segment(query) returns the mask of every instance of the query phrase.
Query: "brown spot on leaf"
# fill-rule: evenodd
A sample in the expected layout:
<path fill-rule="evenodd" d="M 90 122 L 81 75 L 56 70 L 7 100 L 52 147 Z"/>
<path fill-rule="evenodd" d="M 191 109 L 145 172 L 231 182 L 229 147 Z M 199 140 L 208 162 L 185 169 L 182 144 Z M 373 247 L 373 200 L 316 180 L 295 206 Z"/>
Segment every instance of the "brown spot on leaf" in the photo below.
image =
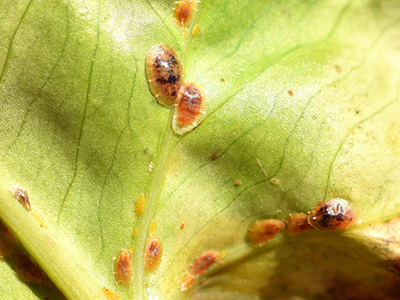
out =
<path fill-rule="evenodd" d="M 15 270 L 18 276 L 23 282 L 28 283 L 36 284 L 38 285 L 49 284 L 50 282 L 47 276 L 34 261 L 29 258 L 26 254 L 22 252 L 18 252 L 15 256 Z"/>
<path fill-rule="evenodd" d="M 15 252 L 15 247 L 11 244 L 4 240 L 0 239 L 0 258 L 2 258 L 3 259 L 8 257 Z"/>

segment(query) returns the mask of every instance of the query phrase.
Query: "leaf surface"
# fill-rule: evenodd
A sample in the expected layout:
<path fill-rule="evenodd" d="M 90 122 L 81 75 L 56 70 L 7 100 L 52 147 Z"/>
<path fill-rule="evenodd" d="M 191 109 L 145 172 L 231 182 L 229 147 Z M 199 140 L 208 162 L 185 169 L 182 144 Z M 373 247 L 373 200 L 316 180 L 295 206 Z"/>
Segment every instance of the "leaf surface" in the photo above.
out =
<path fill-rule="evenodd" d="M 174 1 L 82 1 L 0 0 L 0 113 L 1 140 L 0 145 L 0 218 L 13 230 L 25 249 L 37 262 L 68 299 L 105 299 L 101 288 L 111 288 L 123 299 L 269 299 L 291 299 L 292 295 L 314 300 L 334 289 L 342 277 L 350 287 L 380 276 L 388 279 L 394 270 L 383 264 L 385 247 L 378 251 L 371 246 L 371 231 L 349 231 L 344 234 L 314 231 L 294 238 L 284 233 L 262 248 L 247 245 L 245 238 L 250 223 L 263 218 L 283 219 L 293 212 L 308 212 L 322 199 L 343 198 L 351 202 L 361 215 L 364 228 L 400 215 L 400 113 L 399 98 L 400 68 L 400 8 L 396 1 L 200 1 L 186 37 L 173 18 Z M 145 59 L 150 48 L 157 43 L 165 43 L 173 47 L 182 61 L 185 80 L 192 80 L 204 87 L 210 105 L 203 124 L 187 135 L 177 136 L 171 126 L 172 111 L 158 104 L 149 89 L 145 73 Z M 1 299 L 60 299 L 57 288 L 26 285 L 14 274 L 12 258 L 0 262 Z M 177 288 L 197 256 L 208 250 L 215 250 L 227 255 L 207 273 L 211 277 L 199 286 L 202 275 L 188 292 L 182 292 Z M 114 256 L 133 245 L 133 282 L 127 287 L 116 285 L 112 267 Z M 145 246 L 154 220 L 158 223 L 155 233 L 162 243 L 162 261 L 154 272 L 146 271 L 144 265 Z M 48 222 L 48 228 L 40 228 L 34 219 L 9 193 L 8 185 L 21 185 L 28 190 L 31 204 L 43 212 Z M 142 194 L 146 196 L 146 206 L 142 217 L 135 214 L 135 203 Z M 315 283 L 307 288 L 302 287 L 303 277 Z M 190 33 L 197 23 L 200 29 L 196 37 Z M 329 274 L 323 282 L 320 274 Z"/>

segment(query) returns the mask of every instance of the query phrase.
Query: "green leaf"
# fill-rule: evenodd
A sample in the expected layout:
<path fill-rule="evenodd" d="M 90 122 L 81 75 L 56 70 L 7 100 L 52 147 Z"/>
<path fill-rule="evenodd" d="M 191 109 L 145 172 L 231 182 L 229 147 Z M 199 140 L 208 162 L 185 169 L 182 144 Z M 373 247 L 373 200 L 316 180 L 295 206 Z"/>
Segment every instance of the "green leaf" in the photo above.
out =
<path fill-rule="evenodd" d="M 21 246 L 42 268 L 57 287 L 26 284 L 18 280 L 12 256 L 0 262 L 0 299 L 60 299 L 62 293 L 69 299 L 106 299 L 101 289 L 106 286 L 124 299 L 322 299 L 338 299 L 341 291 L 349 298 L 397 299 L 399 248 L 380 223 L 400 215 L 400 108 L 399 103 L 400 63 L 400 8 L 396 0 L 282 1 L 200 1 L 187 37 L 174 20 L 174 1 L 0 0 L 0 131 L 0 217 L 20 240 Z M 182 61 L 185 80 L 192 80 L 203 86 L 210 105 L 204 121 L 198 128 L 184 136 L 175 135 L 171 125 L 172 111 L 158 104 L 149 89 L 145 73 L 145 59 L 150 48 L 157 43 L 165 43 L 173 47 Z M 283 219 L 293 212 L 309 212 L 320 200 L 343 197 L 354 205 L 363 221 L 359 229 L 342 232 L 313 231 L 294 237 L 284 233 L 262 247 L 248 245 L 245 238 L 249 225 L 261 218 Z M 201 285 L 202 274 L 186 293 L 177 288 L 197 256 L 209 250 L 218 251 L 227 255 L 207 272 L 207 280 Z M 133 281 L 129 286 L 116 285 L 113 271 L 113 258 L 123 249 L 132 247 Z M 157 222 L 156 235 L 162 243 L 162 261 L 155 271 L 145 271 L 144 252 L 153 219 Z M 35 219 L 8 191 L 10 185 L 20 185 L 27 189 L 32 207 L 40 208 L 47 220 L 48 228 L 39 227 Z M 134 209 L 137 199 L 144 194 L 147 200 L 143 216 L 136 216 Z M 197 37 L 190 34 L 197 23 L 200 29 Z M 138 228 L 137 238 L 131 233 Z"/>

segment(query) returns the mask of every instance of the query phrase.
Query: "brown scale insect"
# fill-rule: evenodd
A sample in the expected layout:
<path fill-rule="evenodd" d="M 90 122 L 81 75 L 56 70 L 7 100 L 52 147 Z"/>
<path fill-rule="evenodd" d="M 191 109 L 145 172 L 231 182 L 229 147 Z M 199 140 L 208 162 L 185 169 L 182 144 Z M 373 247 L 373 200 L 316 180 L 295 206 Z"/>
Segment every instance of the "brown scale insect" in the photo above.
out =
<path fill-rule="evenodd" d="M 122 250 L 115 262 L 114 269 L 114 273 L 116 281 L 116 283 L 124 285 L 128 284 L 131 282 L 133 275 L 133 271 L 131 261 L 132 257 L 131 253 L 125 250 Z"/>
<path fill-rule="evenodd" d="M 308 216 L 308 223 L 313 227 L 317 229 L 324 230 L 338 230 L 345 229 L 358 224 L 362 221 L 358 217 L 357 213 L 349 202 L 343 199 L 332 199 L 320 201 L 318 205 L 314 207 L 310 214 Z"/>
<path fill-rule="evenodd" d="M 105 295 L 108 298 L 106 299 L 113 300 L 120 300 L 119 296 L 113 291 L 112 290 L 105 287 L 103 287 L 102 290 Z"/>
<path fill-rule="evenodd" d="M 156 269 L 158 266 L 161 260 L 162 252 L 162 246 L 160 241 L 155 235 L 151 234 L 148 239 L 145 250 L 145 268 L 152 271 Z"/>
<path fill-rule="evenodd" d="M 194 277 L 195 277 L 201 274 L 205 274 L 207 269 L 213 265 L 217 260 L 219 253 L 218 251 L 211 250 L 202 254 L 201 256 L 197 257 L 192 265 L 190 270 L 190 274 Z"/>
<path fill-rule="evenodd" d="M 173 120 L 173 128 L 176 133 L 182 135 L 192 130 L 198 126 L 204 119 L 208 105 L 203 88 L 197 84 L 193 82 L 185 82 L 179 90 L 176 104 L 175 104 Z"/>
<path fill-rule="evenodd" d="M 289 215 L 289 217 L 285 220 L 286 224 L 286 231 L 290 234 L 295 235 L 313 229 L 308 222 L 308 215 L 303 213 L 293 213 Z"/>
<path fill-rule="evenodd" d="M 197 6 L 198 1 L 196 0 L 182 0 L 176 2 L 175 13 L 175 18 L 179 26 L 182 27 L 189 26 L 190 22 L 192 19 L 194 15 L 195 10 Z"/>
<path fill-rule="evenodd" d="M 178 57 L 173 48 L 165 44 L 157 44 L 152 47 L 147 55 L 146 64 L 146 69 L 147 77 L 151 91 L 155 96 L 160 104 L 166 107 L 172 107 L 177 97 L 178 91 L 182 83 L 182 66 Z"/>
<path fill-rule="evenodd" d="M 10 191 L 17 200 L 24 205 L 27 210 L 31 210 L 31 206 L 29 200 L 28 194 L 26 189 L 20 186 L 14 185 L 13 185 L 9 187 L 9 189 Z"/>
<path fill-rule="evenodd" d="M 262 219 L 255 222 L 249 227 L 248 232 L 247 239 L 251 244 L 261 246 L 275 237 L 283 230 L 285 229 L 285 224 L 283 221 L 275 219 Z"/>

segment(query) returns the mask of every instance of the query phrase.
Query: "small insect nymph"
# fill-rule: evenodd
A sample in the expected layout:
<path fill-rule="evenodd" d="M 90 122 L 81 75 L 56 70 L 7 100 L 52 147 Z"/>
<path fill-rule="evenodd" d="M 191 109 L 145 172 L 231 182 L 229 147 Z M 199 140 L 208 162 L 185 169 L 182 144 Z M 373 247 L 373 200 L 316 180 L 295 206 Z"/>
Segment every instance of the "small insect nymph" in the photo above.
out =
<path fill-rule="evenodd" d="M 293 213 L 289 215 L 289 217 L 285 220 L 286 224 L 286 231 L 290 234 L 295 235 L 312 229 L 314 228 L 310 226 L 308 222 L 308 215 L 303 213 Z"/>
<path fill-rule="evenodd" d="M 173 48 L 165 44 L 157 44 L 152 47 L 147 55 L 146 64 L 146 69 L 147 77 L 151 91 L 155 96 L 160 104 L 166 107 L 172 107 L 176 99 L 180 87 L 182 83 L 182 72 L 183 74 L 181 63 Z"/>
<path fill-rule="evenodd" d="M 162 246 L 160 240 L 154 235 L 150 235 L 147 242 L 145 252 L 145 267 L 146 269 L 151 271 L 155 270 L 158 266 L 161 260 L 162 252 Z"/>
<path fill-rule="evenodd" d="M 130 283 L 132 279 L 133 274 L 132 263 L 131 265 L 132 254 L 125 250 L 122 250 L 115 262 L 114 268 L 114 272 L 117 285 L 118 284 L 120 284 L 125 285 Z"/>
<path fill-rule="evenodd" d="M 28 194 L 26 189 L 20 186 L 14 185 L 13 185 L 9 187 L 10 192 L 12 193 L 15 198 L 29 210 L 31 210 L 31 206 L 29 200 Z"/>
<path fill-rule="evenodd" d="M 201 274 L 205 274 L 207 269 L 213 265 L 217 260 L 219 253 L 218 251 L 211 250 L 204 253 L 200 256 L 196 258 L 192 266 L 191 265 L 190 274 L 194 277 L 195 277 Z"/>
<path fill-rule="evenodd" d="M 320 201 L 318 205 L 314 207 L 310 214 L 308 216 L 308 221 L 311 226 L 318 229 L 325 230 L 335 230 L 346 229 L 355 225 L 359 224 L 361 220 L 358 216 L 355 210 L 349 202 L 343 199 L 337 199 L 331 199 L 323 201 Z"/>
<path fill-rule="evenodd" d="M 120 300 L 119 296 L 113 291 L 112 290 L 105 287 L 103 287 L 102 290 L 105 295 L 106 295 L 107 299 L 112 300 Z"/>
<path fill-rule="evenodd" d="M 261 246 L 275 237 L 283 230 L 285 229 L 285 224 L 283 221 L 276 219 L 262 219 L 257 221 L 250 225 L 248 232 L 247 238 L 251 244 Z"/>
<path fill-rule="evenodd" d="M 196 0 L 182 0 L 176 2 L 175 15 L 176 20 L 178 24 L 180 27 L 189 26 L 191 20 L 192 20 L 198 1 Z"/>
<path fill-rule="evenodd" d="M 173 128 L 176 133 L 182 135 L 189 132 L 195 128 L 203 121 L 207 111 L 208 105 L 203 88 L 197 84 L 193 82 L 185 82 L 179 90 L 178 95 L 177 101 L 175 105 L 173 119 Z"/>
<path fill-rule="evenodd" d="M 194 278 L 191 274 L 188 274 L 184 276 L 181 281 L 179 287 L 181 291 L 187 291 L 193 284 L 195 279 Z"/>

